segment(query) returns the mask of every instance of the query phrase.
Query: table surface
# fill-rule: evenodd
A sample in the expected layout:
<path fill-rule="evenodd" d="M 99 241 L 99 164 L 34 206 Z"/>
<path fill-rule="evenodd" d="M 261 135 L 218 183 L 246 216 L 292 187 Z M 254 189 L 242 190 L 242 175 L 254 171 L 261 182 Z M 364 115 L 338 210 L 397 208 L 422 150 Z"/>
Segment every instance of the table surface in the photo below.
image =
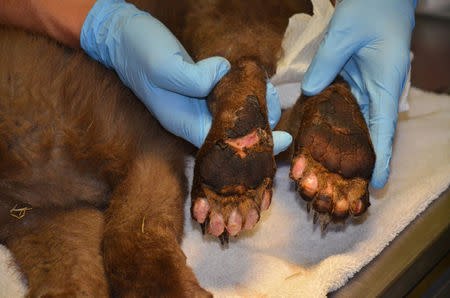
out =
<path fill-rule="evenodd" d="M 450 190 L 448 189 L 437 199 L 393 241 L 386 249 L 359 272 L 342 288 L 330 294 L 329 297 L 400 297 L 406 295 L 449 251 L 450 235 Z"/>

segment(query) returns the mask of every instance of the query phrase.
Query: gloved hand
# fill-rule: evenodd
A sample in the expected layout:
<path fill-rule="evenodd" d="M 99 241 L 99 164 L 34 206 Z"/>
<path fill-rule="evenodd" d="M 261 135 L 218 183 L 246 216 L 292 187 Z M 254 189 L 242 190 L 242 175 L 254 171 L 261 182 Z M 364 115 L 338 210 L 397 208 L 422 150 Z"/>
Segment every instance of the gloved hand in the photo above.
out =
<path fill-rule="evenodd" d="M 139 10 L 134 6 L 121 0 L 99 0 L 94 6 L 89 13 L 83 25 L 80 40 L 81 46 L 90 56 L 108 67 L 115 69 L 121 79 L 142 101 L 158 120 L 164 128 L 176 135 L 183 138 L 198 147 L 202 145 L 211 126 L 212 119 L 204 99 L 215 85 L 231 69 L 228 61 L 221 57 L 213 57 L 194 63 L 182 45 L 170 31 L 160 22 L 147 13 Z M 281 114 L 278 96 L 273 86 L 268 85 L 267 92 L 267 98 L 269 114 L 269 121 L 273 129 L 279 119 Z M 287 132 L 274 132 L 274 149 L 275 153 L 285 150 L 293 139 Z"/>
<path fill-rule="evenodd" d="M 344 0 L 339 2 L 330 23 L 325 37 L 302 82 L 302 91 L 307 95 L 315 95 L 331 83 L 339 72 L 350 85 L 352 93 L 355 95 L 367 122 L 376 154 L 376 162 L 371 183 L 373 187 L 380 188 L 384 186 L 389 176 L 389 164 L 391 156 L 393 138 L 398 116 L 398 102 L 406 82 L 410 61 L 410 47 L 411 35 L 414 24 L 414 10 L 418 0 Z"/>

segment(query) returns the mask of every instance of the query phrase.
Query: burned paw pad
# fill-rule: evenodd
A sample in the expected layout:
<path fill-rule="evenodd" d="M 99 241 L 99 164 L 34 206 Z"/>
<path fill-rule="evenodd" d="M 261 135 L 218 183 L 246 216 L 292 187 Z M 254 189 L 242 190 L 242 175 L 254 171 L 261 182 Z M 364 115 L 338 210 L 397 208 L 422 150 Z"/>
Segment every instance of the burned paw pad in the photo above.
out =
<path fill-rule="evenodd" d="M 322 225 L 327 225 L 331 221 L 336 223 L 345 221 L 345 219 L 351 215 L 355 216 L 362 215 L 369 205 L 368 186 L 368 181 L 358 177 L 350 179 L 346 179 L 336 173 L 331 173 L 310 156 L 301 155 L 299 158 L 294 159 L 292 163 L 290 177 L 295 181 L 296 189 L 304 200 L 307 201 L 307 208 L 309 212 L 312 208 L 318 214 Z"/>
<path fill-rule="evenodd" d="M 203 188 L 204 197 L 200 197 L 194 200 L 191 211 L 194 219 L 201 224 L 202 232 L 217 236 L 225 234 L 232 236 L 236 236 L 240 231 L 254 228 L 260 218 L 260 212 L 268 208 L 270 204 L 272 194 L 270 180 L 266 179 L 264 183 L 255 190 L 248 190 L 241 194 L 219 194 L 212 190 L 206 187 Z"/>
<path fill-rule="evenodd" d="M 349 215 L 358 216 L 365 212 L 369 205 L 368 185 L 375 161 L 375 156 L 366 125 L 355 99 L 352 96 L 349 90 L 338 84 L 332 86 L 317 96 L 306 99 L 302 104 L 302 118 L 294 144 L 294 157 L 291 164 L 290 176 L 295 182 L 297 190 L 304 200 L 308 201 L 307 210 L 314 209 L 314 221 L 320 221 L 323 229 L 331 222 L 344 222 Z"/>
<path fill-rule="evenodd" d="M 210 135 L 220 135 L 220 139 L 209 142 L 209 147 L 201 148 L 196 164 L 192 194 L 193 200 L 191 210 L 193 218 L 201 224 L 203 232 L 217 236 L 223 241 L 227 240 L 229 235 L 236 236 L 240 231 L 252 229 L 258 222 L 262 211 L 268 209 L 271 202 L 272 192 L 272 183 L 276 168 L 273 152 L 273 143 L 267 119 L 262 113 L 257 96 L 247 96 L 244 106 L 237 110 L 232 125 L 227 126 L 227 123 L 223 123 L 222 127 L 229 127 L 221 133 L 214 133 Z"/>

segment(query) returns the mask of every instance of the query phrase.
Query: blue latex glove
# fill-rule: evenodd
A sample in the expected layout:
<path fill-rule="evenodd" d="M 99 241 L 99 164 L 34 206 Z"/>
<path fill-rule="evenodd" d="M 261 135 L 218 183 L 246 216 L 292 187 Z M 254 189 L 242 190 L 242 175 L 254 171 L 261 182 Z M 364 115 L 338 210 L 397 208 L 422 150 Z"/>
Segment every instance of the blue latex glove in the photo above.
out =
<path fill-rule="evenodd" d="M 198 147 L 202 145 L 211 126 L 211 117 L 205 100 L 200 98 L 206 97 L 215 85 L 231 69 L 228 61 L 221 57 L 213 57 L 194 63 L 182 45 L 170 31 L 160 22 L 147 13 L 139 10 L 134 6 L 121 0 L 99 0 L 94 6 L 89 13 L 84 23 L 81 34 L 80 41 L 82 48 L 93 58 L 110 68 L 115 69 L 121 79 L 142 101 L 158 120 L 164 128 L 176 135 L 183 138 Z M 273 86 L 268 85 L 267 92 L 267 98 L 269 114 L 269 121 L 273 129 L 279 119 L 281 114 L 278 96 Z M 293 139 L 287 132 L 274 132 L 274 149 L 275 153 L 285 150 Z"/>
<path fill-rule="evenodd" d="M 357 99 L 369 127 L 370 133 L 376 154 L 376 162 L 371 183 L 373 187 L 380 188 L 384 186 L 389 176 L 389 164 L 391 157 L 392 143 L 398 116 L 398 102 L 406 82 L 410 61 L 410 47 L 411 35 L 414 24 L 414 10 L 417 0 L 344 0 L 337 5 L 325 37 L 302 82 L 302 89 L 305 94 L 310 95 L 317 94 L 333 81 L 339 72 L 350 85 L 352 92 Z"/>

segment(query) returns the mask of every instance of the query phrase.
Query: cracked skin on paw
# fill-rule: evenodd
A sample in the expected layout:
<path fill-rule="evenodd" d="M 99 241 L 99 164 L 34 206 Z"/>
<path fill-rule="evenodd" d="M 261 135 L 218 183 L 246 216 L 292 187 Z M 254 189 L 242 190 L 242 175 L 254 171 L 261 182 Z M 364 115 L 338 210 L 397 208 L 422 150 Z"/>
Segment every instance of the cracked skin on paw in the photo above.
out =
<path fill-rule="evenodd" d="M 375 155 L 366 124 L 355 99 L 346 83 L 337 81 L 317 96 L 309 97 L 304 97 L 297 102 L 301 117 L 299 128 L 294 144 L 294 156 L 292 160 L 290 177 L 295 181 L 297 188 L 303 199 L 308 202 L 308 211 L 312 207 L 315 213 L 314 219 L 320 218 L 322 227 L 326 227 L 330 221 L 335 222 L 343 222 L 350 215 L 359 216 L 369 207 L 368 183 L 371 177 L 375 161 Z"/>

